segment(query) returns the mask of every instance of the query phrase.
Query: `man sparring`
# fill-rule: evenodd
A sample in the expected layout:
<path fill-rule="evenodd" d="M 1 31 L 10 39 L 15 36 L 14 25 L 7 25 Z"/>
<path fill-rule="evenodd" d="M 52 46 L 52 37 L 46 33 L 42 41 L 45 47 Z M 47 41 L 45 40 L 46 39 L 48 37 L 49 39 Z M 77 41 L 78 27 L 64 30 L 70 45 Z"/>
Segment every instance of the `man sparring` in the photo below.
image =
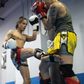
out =
<path fill-rule="evenodd" d="M 42 61 L 50 61 L 54 62 L 58 60 L 55 59 L 59 56 L 55 55 L 57 56 L 54 56 L 54 53 L 58 54 L 63 60 L 63 61 L 58 68 L 60 67 L 61 72 L 62 71 L 64 79 L 65 79 L 66 84 L 80 84 L 80 81 L 79 80 L 72 69 L 73 65 L 73 59 L 74 51 L 76 47 L 77 43 L 77 37 L 73 27 L 71 15 L 69 10 L 66 5 L 61 2 L 57 0 L 42 0 L 42 3 L 41 1 L 37 1 L 32 5 L 31 9 L 38 17 L 42 22 L 45 30 L 50 30 L 54 27 L 52 26 L 55 26 L 55 31 L 56 35 L 54 39 L 51 43 L 49 49 L 48 47 L 47 53 L 51 54 L 51 56 L 49 55 L 50 56 L 45 56 L 45 54 L 42 58 L 41 57 Z M 44 71 L 46 67 L 46 66 L 46 65 L 43 64 L 44 66 L 40 66 L 41 70 L 40 68 L 41 72 Z M 47 12 L 49 9 L 49 14 L 47 18 Z M 54 76 L 52 76 L 51 78 L 53 81 L 54 77 Z M 60 84 L 65 84 L 63 83 L 57 83 Z M 42 75 L 44 74 L 41 74 L 42 78 L 43 77 Z M 54 75 L 53 71 L 52 69 L 52 72 Z M 40 62 L 42 63 L 44 62 L 42 62 Z M 44 69 L 43 67 L 44 67 L 45 67 Z"/>
<path fill-rule="evenodd" d="M 36 51 L 36 49 L 28 48 L 24 48 L 25 41 L 26 42 L 32 41 L 36 40 L 37 34 L 37 32 L 39 28 L 39 21 L 37 16 L 35 15 L 34 15 L 30 17 L 29 20 L 30 23 L 33 27 L 33 32 L 32 36 L 28 36 L 28 35 L 22 33 L 25 29 L 28 23 L 27 19 L 23 17 L 22 18 L 21 16 L 17 22 L 15 28 L 16 26 L 16 30 L 9 30 L 9 31 L 6 36 L 2 44 L 2 47 L 6 49 L 11 49 L 11 57 L 12 61 L 15 66 L 20 72 L 23 78 L 23 84 L 30 84 L 31 82 L 30 76 L 29 69 L 27 62 L 27 58 L 34 56 L 34 55 Z M 37 54 L 39 57 L 40 50 L 39 53 Z"/>

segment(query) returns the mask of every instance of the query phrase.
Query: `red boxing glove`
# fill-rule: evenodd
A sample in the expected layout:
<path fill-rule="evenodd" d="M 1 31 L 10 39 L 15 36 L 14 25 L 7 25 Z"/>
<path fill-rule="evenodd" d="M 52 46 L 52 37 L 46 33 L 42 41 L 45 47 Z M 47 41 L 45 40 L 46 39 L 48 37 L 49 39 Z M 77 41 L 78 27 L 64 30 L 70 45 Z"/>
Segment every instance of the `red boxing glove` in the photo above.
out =
<path fill-rule="evenodd" d="M 44 5 L 41 1 L 37 1 L 32 5 L 31 9 L 38 17 L 40 20 L 44 18 L 47 18 L 47 10 L 45 10 Z"/>

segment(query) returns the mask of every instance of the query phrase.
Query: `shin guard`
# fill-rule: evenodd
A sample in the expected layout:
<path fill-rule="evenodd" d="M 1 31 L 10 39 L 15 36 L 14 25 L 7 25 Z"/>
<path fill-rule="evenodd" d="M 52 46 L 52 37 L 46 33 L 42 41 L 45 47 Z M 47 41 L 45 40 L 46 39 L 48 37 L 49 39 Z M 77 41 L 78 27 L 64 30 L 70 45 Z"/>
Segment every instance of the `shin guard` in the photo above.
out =
<path fill-rule="evenodd" d="M 76 81 L 69 77 L 66 77 L 65 80 L 66 84 L 81 84 L 81 83 Z"/>
<path fill-rule="evenodd" d="M 51 84 L 51 79 L 50 78 L 46 79 L 44 79 L 42 78 L 40 72 L 39 74 L 39 80 L 40 84 Z"/>

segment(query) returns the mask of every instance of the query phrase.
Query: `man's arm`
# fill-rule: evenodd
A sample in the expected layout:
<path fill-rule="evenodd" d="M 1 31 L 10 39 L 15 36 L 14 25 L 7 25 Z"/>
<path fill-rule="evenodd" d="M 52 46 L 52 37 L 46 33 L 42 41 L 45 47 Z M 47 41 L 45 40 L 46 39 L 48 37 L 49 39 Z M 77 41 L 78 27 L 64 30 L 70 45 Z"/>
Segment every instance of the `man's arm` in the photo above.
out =
<path fill-rule="evenodd" d="M 37 31 L 33 31 L 33 32 L 32 36 L 30 36 L 26 35 L 26 41 L 32 41 L 36 40 L 37 36 Z"/>
<path fill-rule="evenodd" d="M 47 17 L 47 14 L 46 13 L 47 13 L 47 11 L 46 12 L 44 10 L 45 7 L 44 7 L 44 4 L 41 1 L 37 1 L 32 5 L 31 9 L 38 16 L 39 19 L 42 20 L 45 29 L 49 30 L 53 28 L 53 26 L 56 22 L 58 11 L 59 10 L 59 4 L 58 3 L 53 3 L 53 4 L 52 3 L 49 9 L 50 12 L 49 13 L 48 19 L 46 18 Z M 48 10 L 48 9 L 47 10 Z"/>
<path fill-rule="evenodd" d="M 32 15 L 29 19 L 29 21 L 33 28 L 33 32 L 32 36 L 27 36 L 26 34 L 26 41 L 31 41 L 36 40 L 37 34 L 38 29 L 39 31 L 39 21 L 37 15 Z"/>
<path fill-rule="evenodd" d="M 52 4 L 50 7 L 48 18 L 49 19 L 43 18 L 42 21 L 43 24 L 45 29 L 48 30 L 52 29 L 54 24 L 56 23 L 57 16 L 58 10 L 58 6 L 57 8 L 56 4 Z"/>

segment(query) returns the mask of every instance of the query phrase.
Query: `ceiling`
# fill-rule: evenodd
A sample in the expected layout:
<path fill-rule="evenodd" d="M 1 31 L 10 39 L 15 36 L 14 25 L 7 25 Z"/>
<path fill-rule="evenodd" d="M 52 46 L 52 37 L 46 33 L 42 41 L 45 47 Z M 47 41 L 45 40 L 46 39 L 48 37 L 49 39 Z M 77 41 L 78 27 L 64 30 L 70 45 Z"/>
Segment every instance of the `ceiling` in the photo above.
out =
<path fill-rule="evenodd" d="M 6 3 L 8 0 L 0 0 L 0 14 L 2 12 L 2 8 L 4 8 Z M 4 18 L 0 17 L 0 20 L 4 20 Z"/>
<path fill-rule="evenodd" d="M 17 8 L 17 6 L 22 5 L 20 4 L 26 1 L 27 0 L 0 0 L 0 20 L 4 20 L 5 17 L 10 14 L 13 10 Z"/>
<path fill-rule="evenodd" d="M 7 15 L 10 14 L 15 8 L 22 4 L 21 3 L 25 2 L 26 0 L 0 0 L 0 20 L 4 20 L 4 19 Z M 71 4 L 77 3 L 79 0 L 58 0 L 60 1 L 67 4 L 67 5 L 71 5 Z M 80 0 L 80 1 L 82 1 Z"/>
<path fill-rule="evenodd" d="M 0 0 L 0 8 L 3 7 L 4 7 L 5 3 L 9 0 Z"/>

